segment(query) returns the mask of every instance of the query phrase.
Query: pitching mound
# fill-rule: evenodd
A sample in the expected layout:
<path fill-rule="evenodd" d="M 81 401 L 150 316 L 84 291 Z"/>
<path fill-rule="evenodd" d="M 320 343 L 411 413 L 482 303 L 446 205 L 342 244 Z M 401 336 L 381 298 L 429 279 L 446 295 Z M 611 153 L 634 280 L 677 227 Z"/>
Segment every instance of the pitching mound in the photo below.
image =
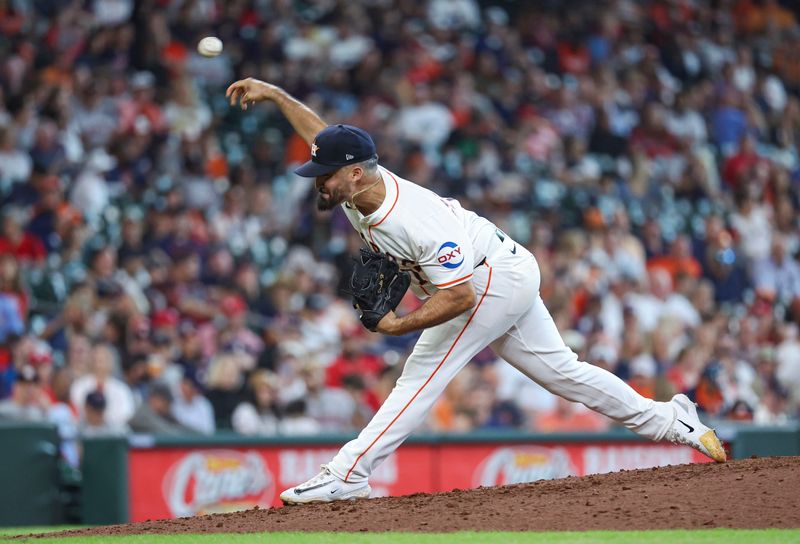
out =
<path fill-rule="evenodd" d="M 688 529 L 719 527 L 740 528 L 800 528 L 800 457 L 776 457 L 733 461 L 725 464 L 684 465 L 480 489 L 315 505 L 297 506 L 94 528 L 65 533 L 77 536 L 88 535 L 286 531 L 375 531 L 448 532 L 470 530 L 541 531 L 565 530 Z"/>

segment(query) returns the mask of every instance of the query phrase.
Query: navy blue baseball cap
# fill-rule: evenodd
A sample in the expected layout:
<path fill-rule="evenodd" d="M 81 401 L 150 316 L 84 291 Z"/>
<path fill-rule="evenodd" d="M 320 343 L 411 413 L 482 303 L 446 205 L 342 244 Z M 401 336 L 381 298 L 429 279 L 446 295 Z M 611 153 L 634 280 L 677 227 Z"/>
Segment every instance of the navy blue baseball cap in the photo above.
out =
<path fill-rule="evenodd" d="M 296 169 L 295 173 L 303 177 L 314 177 L 326 175 L 334 172 L 344 166 L 361 162 L 377 156 L 375 145 L 369 134 L 365 131 L 355 126 L 339 124 L 328 126 L 318 133 L 311 147 L 311 159 Z"/>

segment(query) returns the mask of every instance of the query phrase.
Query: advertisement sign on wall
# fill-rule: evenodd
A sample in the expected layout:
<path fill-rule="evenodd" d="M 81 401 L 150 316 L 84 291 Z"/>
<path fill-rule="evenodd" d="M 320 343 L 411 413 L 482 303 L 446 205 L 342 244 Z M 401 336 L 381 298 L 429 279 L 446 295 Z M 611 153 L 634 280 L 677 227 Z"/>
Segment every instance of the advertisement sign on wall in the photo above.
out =
<path fill-rule="evenodd" d="M 197 514 L 241 509 L 258 505 L 266 506 L 273 502 L 275 491 L 274 478 L 263 457 L 254 451 L 242 452 L 234 450 L 203 450 L 185 454 L 168 468 L 162 482 L 162 496 L 171 515 L 175 517 L 191 516 Z"/>
<path fill-rule="evenodd" d="M 256 507 L 265 508 L 280 505 L 278 495 L 282 490 L 307 480 L 319 472 L 321 464 L 329 461 L 339 450 L 326 447 L 258 447 L 205 448 L 167 448 L 131 449 L 129 463 L 130 521 L 138 521 L 244 510 Z M 370 479 L 374 497 L 433 491 L 431 456 L 427 446 L 409 446 L 387 458 Z"/>
<path fill-rule="evenodd" d="M 328 462 L 337 452 L 336 448 L 317 446 L 300 447 L 270 446 L 241 447 L 234 446 L 223 448 L 174 447 L 134 448 L 130 450 L 130 521 L 140 521 L 278 506 L 280 491 L 317 475 L 321 464 Z M 647 443 L 582 443 L 565 445 L 477 444 L 410 444 L 402 447 L 382 464 L 370 479 L 374 497 L 510 484 L 639 468 L 708 461 L 705 457 L 689 448 Z"/>

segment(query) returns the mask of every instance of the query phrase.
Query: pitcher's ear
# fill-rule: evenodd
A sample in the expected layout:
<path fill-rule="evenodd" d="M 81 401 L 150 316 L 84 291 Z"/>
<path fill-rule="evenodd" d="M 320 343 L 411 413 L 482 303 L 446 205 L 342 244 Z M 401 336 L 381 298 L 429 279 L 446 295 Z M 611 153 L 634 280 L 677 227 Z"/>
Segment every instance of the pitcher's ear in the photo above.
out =
<path fill-rule="evenodd" d="M 355 181 L 362 178 L 364 174 L 364 170 L 361 166 L 357 165 L 351 169 L 350 174 L 352 180 Z"/>

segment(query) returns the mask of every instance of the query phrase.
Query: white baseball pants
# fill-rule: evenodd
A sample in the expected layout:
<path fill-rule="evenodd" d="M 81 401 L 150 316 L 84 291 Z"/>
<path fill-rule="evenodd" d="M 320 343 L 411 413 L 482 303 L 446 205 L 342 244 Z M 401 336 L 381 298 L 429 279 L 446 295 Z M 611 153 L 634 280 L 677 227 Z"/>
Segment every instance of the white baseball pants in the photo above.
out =
<path fill-rule="evenodd" d="M 437 399 L 451 380 L 474 356 L 488 345 L 500 357 L 551 392 L 571 401 L 579 402 L 652 440 L 662 439 L 674 420 L 672 405 L 642 397 L 623 381 L 608 371 L 578 360 L 576 354 L 565 345 L 539 294 L 540 272 L 533 255 L 517 244 L 513 255 L 510 250 L 512 240 L 508 240 L 474 271 L 473 281 L 477 296 L 476 306 L 469 312 L 424 331 L 405 364 L 403 372 L 389 396 L 359 436 L 345 445 L 327 466 L 334 475 L 350 483 L 366 480 L 376 467 L 401 444 L 426 417 Z"/>

